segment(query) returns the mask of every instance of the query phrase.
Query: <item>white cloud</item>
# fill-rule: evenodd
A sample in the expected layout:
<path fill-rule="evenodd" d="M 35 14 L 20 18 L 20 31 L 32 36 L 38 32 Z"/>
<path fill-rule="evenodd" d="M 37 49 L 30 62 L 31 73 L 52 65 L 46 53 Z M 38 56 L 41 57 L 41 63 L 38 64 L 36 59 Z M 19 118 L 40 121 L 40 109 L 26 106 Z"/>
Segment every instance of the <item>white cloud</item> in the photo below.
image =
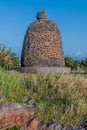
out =
<path fill-rule="evenodd" d="M 75 56 L 81 56 L 82 55 L 81 51 L 79 51 L 75 53 Z"/>

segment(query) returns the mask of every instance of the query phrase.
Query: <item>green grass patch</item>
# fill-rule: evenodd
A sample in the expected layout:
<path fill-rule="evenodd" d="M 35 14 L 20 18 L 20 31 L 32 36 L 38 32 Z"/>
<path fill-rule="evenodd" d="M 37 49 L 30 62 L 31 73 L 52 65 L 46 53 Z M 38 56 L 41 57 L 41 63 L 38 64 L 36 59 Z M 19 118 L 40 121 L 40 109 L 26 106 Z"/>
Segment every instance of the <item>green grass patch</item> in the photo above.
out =
<path fill-rule="evenodd" d="M 71 124 L 77 125 L 82 123 L 82 119 L 85 115 L 87 118 L 87 79 L 86 77 L 82 75 L 68 74 L 53 74 L 49 75 L 31 74 L 23 74 L 13 71 L 4 72 L 6 71 L 0 71 L 0 102 L 7 102 L 5 101 L 13 102 L 17 102 L 22 104 L 27 103 L 24 99 L 24 96 L 27 96 L 29 100 L 30 99 L 35 99 L 37 103 L 38 107 L 38 109 L 37 116 L 42 120 L 49 122 L 49 121 L 53 121 L 61 123 L 66 125 Z M 16 130 L 16 127 L 13 129 Z"/>

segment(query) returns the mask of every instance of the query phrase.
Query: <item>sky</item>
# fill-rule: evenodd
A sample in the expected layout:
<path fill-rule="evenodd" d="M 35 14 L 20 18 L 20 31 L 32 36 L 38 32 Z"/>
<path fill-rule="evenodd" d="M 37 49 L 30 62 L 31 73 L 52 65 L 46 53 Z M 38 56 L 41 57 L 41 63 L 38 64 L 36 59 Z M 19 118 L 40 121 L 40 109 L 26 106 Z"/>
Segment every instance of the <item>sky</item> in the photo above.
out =
<path fill-rule="evenodd" d="M 87 0 L 0 0 L 0 44 L 4 44 L 6 48 L 7 49 L 12 48 L 13 51 L 20 57 L 21 57 L 21 52 L 23 44 L 24 36 L 27 29 L 30 24 L 36 20 L 36 15 L 39 10 L 44 10 L 47 12 L 49 21 L 50 20 L 53 20 L 57 25 L 60 31 L 62 39 L 64 54 L 66 56 L 79 57 L 79 58 L 83 57 L 87 57 Z"/>

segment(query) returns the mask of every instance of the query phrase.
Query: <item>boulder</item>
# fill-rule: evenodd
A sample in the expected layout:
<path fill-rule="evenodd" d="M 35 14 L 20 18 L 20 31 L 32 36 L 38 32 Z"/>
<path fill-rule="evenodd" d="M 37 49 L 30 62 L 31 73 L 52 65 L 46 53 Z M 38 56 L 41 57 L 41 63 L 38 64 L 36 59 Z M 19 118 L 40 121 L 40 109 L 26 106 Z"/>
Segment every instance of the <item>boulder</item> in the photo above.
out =
<path fill-rule="evenodd" d="M 8 102 L 0 104 L 0 129 L 2 130 L 6 130 L 7 128 L 11 128 L 15 126 L 27 126 L 29 120 L 31 120 L 35 115 L 36 110 L 35 106 L 31 105 L 23 105 L 16 103 L 11 103 Z"/>
<path fill-rule="evenodd" d="M 8 130 L 8 128 L 13 128 L 15 126 L 19 126 L 20 128 L 20 130 L 87 130 L 87 125 L 85 124 L 81 126 L 74 127 L 74 125 L 72 128 L 68 128 L 63 125 L 59 123 L 52 122 L 48 123 L 40 120 L 39 118 L 35 116 L 37 108 L 36 107 L 35 101 L 34 100 L 30 100 L 29 103 L 29 105 L 23 105 L 16 103 L 9 103 L 11 102 L 1 103 L 0 106 L 0 130 Z M 85 121 L 87 124 L 86 120 Z"/>

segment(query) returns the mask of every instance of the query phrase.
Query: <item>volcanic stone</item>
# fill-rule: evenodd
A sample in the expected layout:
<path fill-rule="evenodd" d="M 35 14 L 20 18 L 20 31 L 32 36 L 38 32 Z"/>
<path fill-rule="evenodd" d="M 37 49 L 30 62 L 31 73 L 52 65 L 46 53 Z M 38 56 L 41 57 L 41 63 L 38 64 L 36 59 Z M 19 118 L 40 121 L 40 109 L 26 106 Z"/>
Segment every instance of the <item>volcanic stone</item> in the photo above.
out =
<path fill-rule="evenodd" d="M 46 12 L 42 10 L 37 13 L 37 20 L 30 25 L 27 30 L 25 36 L 22 50 L 21 61 L 21 66 L 24 67 L 37 67 L 35 66 L 44 67 L 64 67 L 64 56 L 63 51 L 61 38 L 59 30 L 57 26 L 53 21 L 49 20 L 47 20 L 47 16 Z"/>

